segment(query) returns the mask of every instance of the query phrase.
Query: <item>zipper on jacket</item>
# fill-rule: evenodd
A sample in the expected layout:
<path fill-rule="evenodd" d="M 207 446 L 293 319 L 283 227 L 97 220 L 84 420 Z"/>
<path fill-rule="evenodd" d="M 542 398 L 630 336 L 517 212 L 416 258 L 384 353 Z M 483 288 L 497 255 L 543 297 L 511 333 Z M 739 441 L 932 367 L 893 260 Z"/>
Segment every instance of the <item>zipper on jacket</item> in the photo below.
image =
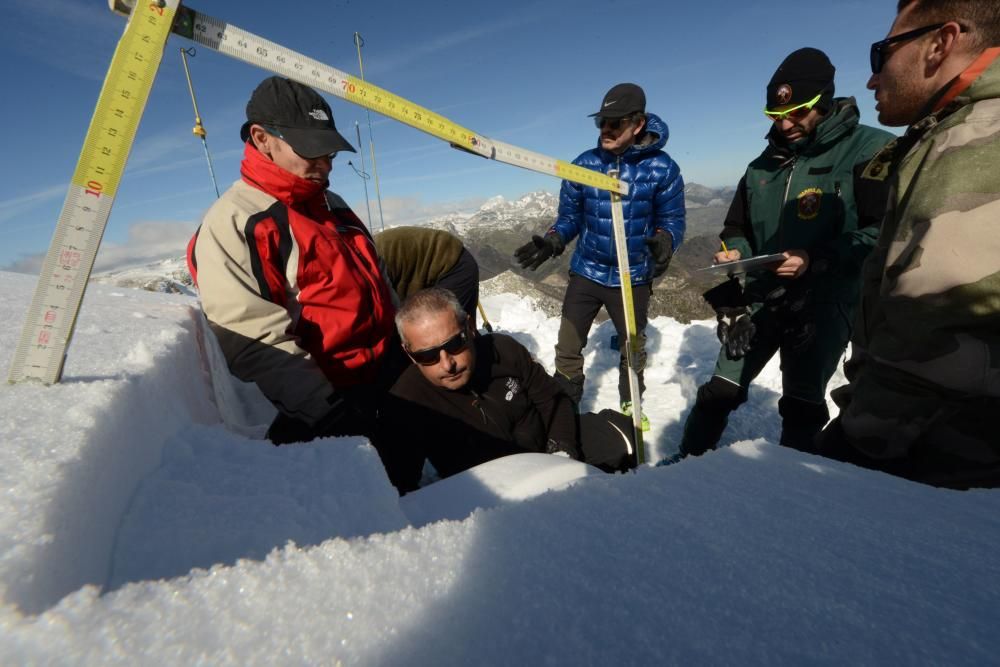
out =
<path fill-rule="evenodd" d="M 481 416 L 483 420 L 484 425 L 489 425 L 489 420 L 486 412 L 482 406 L 481 401 L 482 397 L 479 393 L 475 391 L 470 389 L 470 393 L 473 398 L 472 402 L 472 406 L 479 410 Z"/>
<path fill-rule="evenodd" d="M 784 213 L 788 199 L 792 178 L 797 162 L 797 155 L 791 159 L 788 174 L 786 178 L 784 193 L 778 218 L 779 222 L 779 250 L 783 252 L 788 249 L 785 248 L 784 219 Z"/>

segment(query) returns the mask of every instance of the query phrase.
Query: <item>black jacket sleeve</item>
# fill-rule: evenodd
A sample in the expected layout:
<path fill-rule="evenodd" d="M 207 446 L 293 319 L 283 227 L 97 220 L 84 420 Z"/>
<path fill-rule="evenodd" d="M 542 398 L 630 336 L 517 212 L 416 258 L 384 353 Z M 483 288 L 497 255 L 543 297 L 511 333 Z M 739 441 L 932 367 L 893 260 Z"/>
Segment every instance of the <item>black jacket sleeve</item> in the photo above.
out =
<path fill-rule="evenodd" d="M 730 250 L 739 250 L 742 257 L 746 258 L 754 254 L 755 243 L 749 213 L 749 206 L 747 195 L 746 176 L 744 175 L 740 180 L 725 219 L 723 229 L 719 236 Z"/>
<path fill-rule="evenodd" d="M 554 441 L 575 458 L 579 459 L 579 452 L 575 414 L 570 401 L 558 384 L 530 354 L 522 345 L 515 343 L 518 352 L 517 363 L 520 369 L 525 391 L 541 417 L 547 431 L 548 440 Z"/>

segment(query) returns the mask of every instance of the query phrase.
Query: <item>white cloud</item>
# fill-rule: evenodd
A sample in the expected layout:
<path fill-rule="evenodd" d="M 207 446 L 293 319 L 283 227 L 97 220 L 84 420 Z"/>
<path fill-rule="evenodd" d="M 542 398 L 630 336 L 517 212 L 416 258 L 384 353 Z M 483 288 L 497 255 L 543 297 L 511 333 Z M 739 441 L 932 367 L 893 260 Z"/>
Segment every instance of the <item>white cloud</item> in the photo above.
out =
<path fill-rule="evenodd" d="M 2 201 L 0 201 L 0 223 L 16 218 L 22 218 L 24 213 L 31 210 L 36 206 L 54 199 L 64 198 L 68 189 L 68 183 L 63 183 L 58 185 L 48 186 L 34 192 Z M 37 222 L 33 219 L 16 226 L 6 226 L 2 229 L 6 232 L 37 226 Z"/>
<path fill-rule="evenodd" d="M 95 263 L 94 271 L 110 271 L 130 266 L 183 256 L 186 250 L 186 246 L 197 226 L 195 222 L 164 222 L 144 221 L 129 226 L 126 242 L 121 244 L 107 243 L 102 244 Z"/>

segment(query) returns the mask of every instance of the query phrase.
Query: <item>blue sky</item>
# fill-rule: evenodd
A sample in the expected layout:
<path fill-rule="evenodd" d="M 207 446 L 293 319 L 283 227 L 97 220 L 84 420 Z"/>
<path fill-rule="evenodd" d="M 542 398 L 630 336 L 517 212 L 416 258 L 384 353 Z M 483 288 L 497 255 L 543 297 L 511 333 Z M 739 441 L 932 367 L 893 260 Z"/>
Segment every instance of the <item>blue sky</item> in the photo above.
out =
<path fill-rule="evenodd" d="M 474 3 L 428 0 L 422 3 L 339 0 L 318 3 L 203 0 L 189 6 L 350 73 L 359 74 L 353 32 L 361 32 L 366 79 L 486 136 L 568 161 L 596 144 L 596 130 L 588 118 L 609 86 L 633 80 L 646 90 L 648 110 L 661 116 L 671 129 L 667 148 L 688 181 L 715 186 L 735 184 L 747 163 L 761 150 L 768 123 L 762 113 L 765 84 L 786 54 L 805 45 L 825 50 L 837 68 L 837 94 L 858 97 L 864 122 L 875 124 L 871 92 L 866 90 L 868 44 L 884 36 L 894 16 L 895 1 L 801 1 L 794 3 L 701 1 L 678 3 L 569 1 Z M 0 53 L 8 97 L 4 106 L 6 158 L 0 185 L 0 268 L 32 271 L 47 249 L 111 55 L 126 23 L 101 0 L 12 0 L 0 30 Z M 193 44 L 175 36 L 170 38 L 107 228 L 99 262 L 182 254 L 185 240 L 215 197 L 200 141 L 192 134 L 193 114 L 178 50 Z M 535 190 L 558 191 L 559 180 L 455 151 L 439 140 L 376 114 L 371 114 L 385 220 L 418 222 L 432 215 L 475 207 L 490 196 L 516 197 Z M 199 46 L 189 62 L 221 189 L 237 178 L 241 150 L 238 132 L 250 92 L 268 73 Z M 336 160 L 331 185 L 366 219 L 364 184 L 347 162 L 360 166 L 359 156 L 342 154 Z M 365 110 L 328 95 L 340 131 L 356 144 L 355 122 L 360 123 L 369 172 Z M 374 184 L 368 181 L 373 214 L 378 228 Z"/>

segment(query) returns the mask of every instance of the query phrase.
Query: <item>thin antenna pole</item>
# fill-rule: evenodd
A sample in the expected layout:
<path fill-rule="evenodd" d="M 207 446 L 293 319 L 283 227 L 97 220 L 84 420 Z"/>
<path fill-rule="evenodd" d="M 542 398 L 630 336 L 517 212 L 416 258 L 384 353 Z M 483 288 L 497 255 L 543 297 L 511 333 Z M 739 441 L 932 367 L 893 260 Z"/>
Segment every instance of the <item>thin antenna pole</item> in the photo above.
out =
<path fill-rule="evenodd" d="M 199 136 L 202 142 L 208 166 L 209 172 L 217 198 L 221 195 L 220 194 L 209 149 L 207 143 L 207 133 L 202 123 L 198 109 L 195 95 L 187 61 L 188 54 L 193 57 L 197 54 L 194 48 L 186 49 L 181 46 L 180 50 L 185 74 L 194 110 L 195 118 L 195 126 L 192 131 L 196 136 Z"/>
<path fill-rule="evenodd" d="M 384 222 L 380 190 L 380 185 L 377 168 L 370 110 L 366 108 L 366 112 L 369 135 L 370 154 L 373 170 L 380 221 L 381 228 L 384 232 Z M 357 48 L 361 78 L 363 82 L 365 81 L 361 51 L 364 41 L 359 32 L 354 32 L 354 41 Z"/>
<path fill-rule="evenodd" d="M 365 170 L 363 150 L 360 150 L 359 155 L 361 162 L 361 171 L 359 175 L 363 180 L 369 227 L 373 227 L 367 181 L 369 177 Z M 355 120 L 355 126 L 358 144 L 359 148 L 361 148 L 361 136 L 359 123 Z M 382 229 L 384 232 L 384 224 Z"/>

